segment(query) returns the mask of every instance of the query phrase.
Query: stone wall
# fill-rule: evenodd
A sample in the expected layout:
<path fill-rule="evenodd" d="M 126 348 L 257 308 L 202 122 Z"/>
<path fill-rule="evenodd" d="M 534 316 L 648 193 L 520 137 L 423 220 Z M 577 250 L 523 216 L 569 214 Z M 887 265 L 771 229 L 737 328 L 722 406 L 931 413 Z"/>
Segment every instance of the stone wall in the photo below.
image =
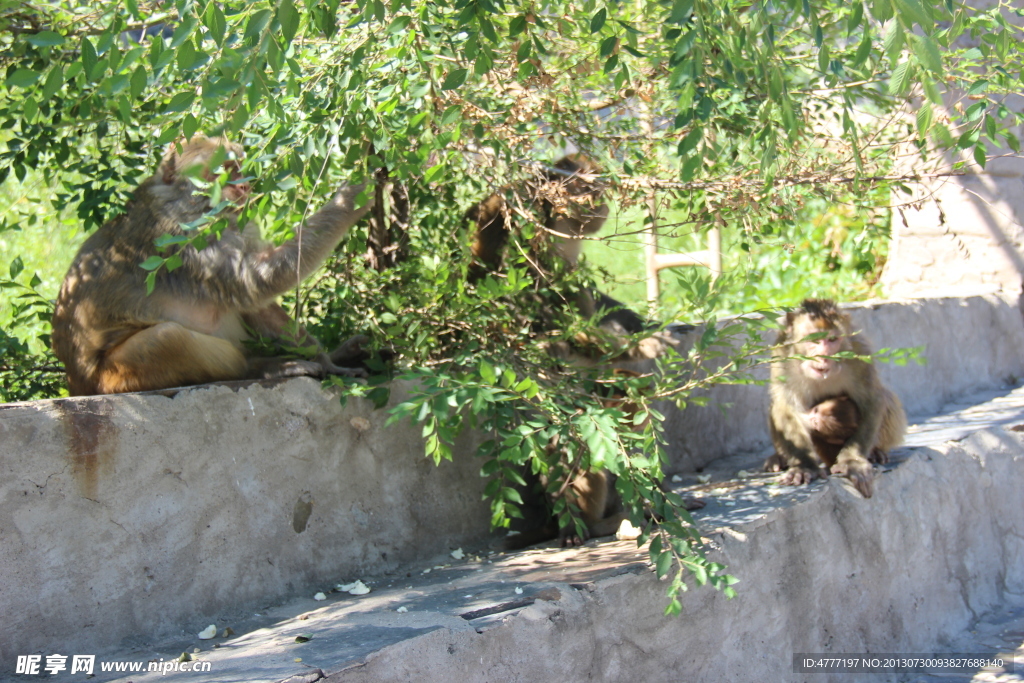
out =
<path fill-rule="evenodd" d="M 385 425 L 386 413 L 356 399 L 343 408 L 335 395 L 308 378 L 268 386 L 210 386 L 187 389 L 170 396 L 160 392 L 0 405 L 0 616 L 0 659 L 35 651 L 86 651 L 142 634 L 150 636 L 206 626 L 206 617 L 228 608 L 248 609 L 368 574 L 384 574 L 406 563 L 446 555 L 454 547 L 488 544 L 492 538 L 473 434 L 455 446 L 455 461 L 436 466 L 423 456 L 420 428 L 405 424 Z M 1015 304 L 993 296 L 853 306 L 853 318 L 882 346 L 924 346 L 928 366 L 881 366 L 882 375 L 913 413 L 931 412 L 952 398 L 1024 378 L 1024 328 Z M 666 412 L 671 471 L 691 471 L 720 456 L 767 446 L 765 386 L 717 388 L 708 407 Z"/>

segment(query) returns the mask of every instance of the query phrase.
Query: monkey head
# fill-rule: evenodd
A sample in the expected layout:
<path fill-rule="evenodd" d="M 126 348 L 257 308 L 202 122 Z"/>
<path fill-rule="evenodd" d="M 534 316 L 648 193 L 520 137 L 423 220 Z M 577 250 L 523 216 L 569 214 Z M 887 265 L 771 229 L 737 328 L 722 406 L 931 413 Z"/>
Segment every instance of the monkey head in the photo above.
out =
<path fill-rule="evenodd" d="M 194 177 L 207 182 L 213 182 L 226 173 L 226 180 L 222 190 L 222 197 L 240 207 L 250 195 L 251 185 L 245 181 L 241 171 L 241 165 L 245 155 L 242 147 L 222 137 L 210 138 L 196 134 L 190 141 L 180 140 L 170 144 L 165 153 L 156 176 L 166 185 L 171 186 Z"/>
<path fill-rule="evenodd" d="M 788 345 L 791 355 L 805 356 L 809 358 L 800 362 L 800 371 L 807 378 L 813 380 L 825 380 L 841 371 L 843 367 L 842 361 L 829 357 L 841 351 L 847 351 L 851 348 L 848 340 L 850 323 L 848 317 L 840 312 L 832 300 L 806 299 L 799 308 L 788 313 L 786 319 L 786 327 L 780 334 L 779 343 Z"/>
<path fill-rule="evenodd" d="M 818 433 L 821 438 L 830 443 L 842 444 L 853 435 L 860 421 L 859 411 L 855 403 L 846 395 L 839 395 L 822 401 L 815 405 L 805 414 L 805 421 L 809 429 Z"/>
<path fill-rule="evenodd" d="M 594 161 L 581 154 L 574 154 L 563 157 L 554 164 L 554 170 L 547 174 L 547 185 L 538 192 L 549 203 L 554 219 L 551 228 L 558 233 L 578 237 L 596 233 L 601 229 L 609 214 L 609 206 L 601 201 L 605 186 L 597 176 L 603 171 Z"/>

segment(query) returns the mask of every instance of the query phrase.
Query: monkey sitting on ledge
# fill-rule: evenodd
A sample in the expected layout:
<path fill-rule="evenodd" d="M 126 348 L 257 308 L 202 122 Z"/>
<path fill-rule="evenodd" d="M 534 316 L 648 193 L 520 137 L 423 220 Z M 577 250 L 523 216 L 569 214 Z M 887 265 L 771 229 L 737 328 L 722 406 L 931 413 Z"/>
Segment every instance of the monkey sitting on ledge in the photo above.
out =
<path fill-rule="evenodd" d="M 52 341 L 55 354 L 66 367 L 71 396 L 154 390 L 224 380 L 334 374 L 360 377 L 365 371 L 338 366 L 358 354 L 363 337 L 351 338 L 332 353 L 325 353 L 314 338 L 294 322 L 274 299 L 292 288 L 322 264 L 349 229 L 371 206 L 354 204 L 364 186 L 343 186 L 325 206 L 307 220 L 298 236 L 277 247 L 259 239 L 248 226 L 237 225 L 238 214 L 251 189 L 241 176 L 242 148 L 225 140 L 194 136 L 190 142 L 171 144 L 156 173 L 136 189 L 125 213 L 106 223 L 85 241 L 74 260 L 60 290 L 52 322 Z M 230 176 L 222 196 L 235 205 L 218 216 L 227 219 L 228 227 L 202 251 L 190 246 L 180 251 L 181 267 L 160 271 L 152 294 L 147 294 L 146 273 L 139 265 L 157 252 L 153 241 L 164 235 L 184 235 L 181 225 L 195 221 L 211 210 L 210 199 L 193 185 L 190 174 L 212 182 L 217 176 L 216 159 Z M 242 344 L 254 336 L 267 339 L 281 349 L 312 348 L 317 353 L 313 360 L 251 356 Z"/>
<path fill-rule="evenodd" d="M 870 356 L 870 347 L 861 334 L 852 332 L 850 318 L 841 312 L 832 300 L 807 299 L 798 309 L 788 312 L 784 328 L 779 333 L 773 355 L 770 390 L 771 398 L 769 429 L 776 453 L 765 462 L 765 471 L 786 471 L 780 483 L 795 485 L 808 483 L 820 475 L 820 465 L 824 464 L 832 474 L 845 474 L 865 497 L 871 497 L 873 490 L 872 462 L 887 462 L 887 451 L 901 444 L 906 428 L 906 418 L 900 399 L 882 384 L 874 365 L 859 358 L 835 358 L 835 353 L 848 352 L 861 356 Z M 839 413 L 838 439 L 843 440 L 835 454 L 827 436 L 824 451 L 817 450 L 814 435 L 824 423 L 826 433 L 830 428 L 824 420 L 828 413 Z"/>

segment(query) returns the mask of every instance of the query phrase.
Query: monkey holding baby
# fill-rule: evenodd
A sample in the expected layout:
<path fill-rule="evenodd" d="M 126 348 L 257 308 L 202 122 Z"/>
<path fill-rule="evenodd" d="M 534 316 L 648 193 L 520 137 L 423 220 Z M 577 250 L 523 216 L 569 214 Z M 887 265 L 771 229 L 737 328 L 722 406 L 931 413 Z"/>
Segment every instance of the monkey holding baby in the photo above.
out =
<path fill-rule="evenodd" d="M 769 427 L 776 453 L 765 462 L 766 471 L 785 471 L 780 482 L 792 485 L 806 484 L 821 475 L 823 465 L 827 473 L 846 475 L 864 497 L 871 497 L 873 490 L 873 463 L 887 463 L 888 451 L 902 443 L 906 428 L 906 417 L 899 398 L 882 384 L 874 365 L 859 357 L 871 355 L 870 347 L 861 334 L 853 332 L 849 317 L 841 312 L 832 300 L 808 299 L 797 309 L 787 314 L 784 327 L 779 333 L 773 353 L 770 390 L 771 400 Z M 840 352 L 850 352 L 858 357 L 833 357 Z"/>
<path fill-rule="evenodd" d="M 365 371 L 339 366 L 358 354 L 362 337 L 353 338 L 331 353 L 324 352 L 315 338 L 297 325 L 275 300 L 320 267 L 353 224 L 367 212 L 371 205 L 355 206 L 364 186 L 343 186 L 324 207 L 306 220 L 296 237 L 277 247 L 260 239 L 254 226 L 238 225 L 238 216 L 251 188 L 241 175 L 242 148 L 234 143 L 197 135 L 189 141 L 171 144 L 156 173 L 137 188 L 124 213 L 102 226 L 86 240 L 75 258 L 61 288 L 52 321 L 53 351 L 66 368 L 72 396 L 154 390 L 216 381 L 333 374 L 359 376 Z M 226 219 L 227 227 L 202 250 L 189 245 L 180 251 L 181 266 L 159 271 L 152 293 L 147 292 L 146 275 L 140 264 L 158 252 L 153 242 L 164 235 L 184 236 L 182 225 L 196 222 L 211 211 L 211 200 L 192 180 L 215 182 L 221 171 L 228 176 L 221 195 L 229 204 L 215 218 Z M 254 338 L 270 341 L 281 353 L 268 357 L 253 356 L 243 343 Z M 289 358 L 293 349 L 312 349 L 313 360 Z"/>

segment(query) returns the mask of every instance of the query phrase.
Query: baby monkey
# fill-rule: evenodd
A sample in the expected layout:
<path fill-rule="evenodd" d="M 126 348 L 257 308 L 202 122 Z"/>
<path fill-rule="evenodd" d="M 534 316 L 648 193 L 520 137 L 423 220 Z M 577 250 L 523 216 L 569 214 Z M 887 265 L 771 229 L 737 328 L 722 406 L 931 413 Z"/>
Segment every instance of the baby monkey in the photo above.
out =
<path fill-rule="evenodd" d="M 835 463 L 841 449 L 854 434 L 860 422 L 860 413 L 855 403 L 846 394 L 822 400 L 806 414 L 806 420 L 815 453 L 827 468 L 831 468 Z"/>

